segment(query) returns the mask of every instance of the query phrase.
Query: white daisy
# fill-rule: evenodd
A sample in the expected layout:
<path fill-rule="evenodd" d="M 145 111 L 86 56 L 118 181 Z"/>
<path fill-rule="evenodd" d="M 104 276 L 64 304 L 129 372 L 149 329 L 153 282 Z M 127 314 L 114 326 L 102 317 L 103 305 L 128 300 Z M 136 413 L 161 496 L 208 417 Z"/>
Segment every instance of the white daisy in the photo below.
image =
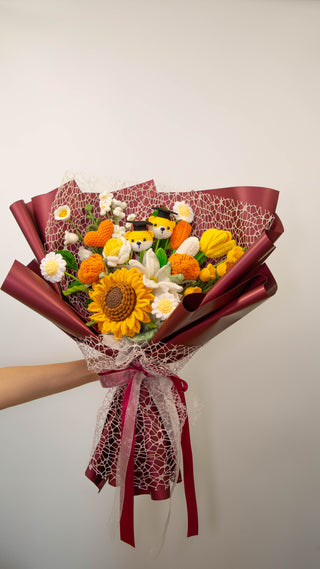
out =
<path fill-rule="evenodd" d="M 65 231 L 64 243 L 64 247 L 67 247 L 68 245 L 72 245 L 76 243 L 79 239 L 78 235 L 74 233 L 71 233 L 67 231 Z"/>
<path fill-rule="evenodd" d="M 47 280 L 53 283 L 60 282 L 64 275 L 64 271 L 66 270 L 66 262 L 63 258 L 61 254 L 57 254 L 53 252 L 50 252 L 43 258 L 40 264 L 40 268 L 42 276 Z"/>
<path fill-rule="evenodd" d="M 55 220 L 60 221 L 67 221 L 70 219 L 71 213 L 69 206 L 65 205 L 58 207 L 54 212 L 54 216 Z"/>
<path fill-rule="evenodd" d="M 183 287 L 177 284 L 172 282 L 169 278 L 166 265 L 160 268 L 160 264 L 156 255 L 152 249 L 148 249 L 143 258 L 142 263 L 134 259 L 129 260 L 129 265 L 137 268 L 143 275 L 143 282 L 146 287 L 153 289 L 153 294 L 159 295 L 165 292 L 181 292 Z"/>
<path fill-rule="evenodd" d="M 194 217 L 194 213 L 192 209 L 185 201 L 180 201 L 182 202 L 175 202 L 175 203 L 172 209 L 177 215 L 176 216 L 176 220 L 184 220 L 190 223 L 193 221 Z"/>
<path fill-rule="evenodd" d="M 86 248 L 82 246 L 79 248 L 78 255 L 81 262 L 86 259 L 87 259 L 93 254 L 91 250 L 86 249 Z"/>
<path fill-rule="evenodd" d="M 152 309 L 152 314 L 157 318 L 161 320 L 166 320 L 172 313 L 178 305 L 180 303 L 180 299 L 178 295 L 167 292 L 160 295 L 156 296 L 154 300 L 151 305 Z"/>

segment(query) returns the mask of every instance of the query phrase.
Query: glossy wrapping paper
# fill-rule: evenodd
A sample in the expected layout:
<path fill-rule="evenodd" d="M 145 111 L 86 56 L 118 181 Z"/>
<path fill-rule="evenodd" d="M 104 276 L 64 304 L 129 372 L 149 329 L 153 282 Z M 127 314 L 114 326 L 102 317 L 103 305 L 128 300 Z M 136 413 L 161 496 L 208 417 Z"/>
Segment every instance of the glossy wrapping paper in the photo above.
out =
<path fill-rule="evenodd" d="M 152 369 L 152 357 L 161 364 L 161 345 L 176 360 L 185 356 L 182 347 L 193 352 L 276 293 L 277 285 L 265 261 L 275 248 L 275 242 L 284 230 L 276 212 L 278 192 L 269 188 L 251 187 L 238 187 L 177 193 L 158 193 L 153 180 L 112 193 L 117 199 L 131 203 L 136 209 L 138 218 L 144 219 L 150 212 L 150 203 L 154 208 L 165 203 L 169 210 L 177 198 L 188 202 L 205 229 L 213 226 L 238 232 L 244 243 L 250 243 L 245 253 L 237 262 L 213 287 L 207 294 L 193 294 L 186 296 L 170 317 L 164 323 L 149 344 L 144 346 L 142 356 L 126 363 L 124 368 L 106 369 L 99 374 L 102 386 L 116 388 L 115 395 L 105 417 L 100 439 L 92 455 L 86 474 L 100 490 L 107 481 L 113 486 L 120 485 L 120 535 L 122 540 L 134 546 L 134 494 L 149 493 L 154 500 L 168 499 L 176 482 L 184 481 L 188 519 L 188 536 L 198 534 L 198 522 L 189 428 L 187 414 L 181 422 L 181 467 L 172 456 L 174 444 L 162 450 L 168 465 L 168 475 L 156 484 L 158 463 L 153 454 L 152 445 L 145 444 L 144 461 L 148 460 L 150 484 L 139 485 L 139 446 L 146 421 L 140 425 L 138 409 L 148 400 L 147 423 L 156 424 L 155 432 L 161 433 L 167 429 L 166 422 L 154 401 L 158 397 L 147 392 L 148 385 L 164 382 L 174 391 L 176 408 L 186 409 L 185 392 L 188 384 L 166 368 L 162 375 Z M 21 200 L 12 204 L 11 210 L 35 257 L 27 267 L 15 260 L 2 286 L 3 290 L 52 322 L 80 344 L 89 342 L 107 356 L 114 356 L 116 350 L 100 345 L 98 331 L 86 326 L 84 316 L 77 306 L 71 304 L 69 298 L 63 297 L 57 284 L 50 284 L 41 277 L 38 264 L 48 251 L 48 225 L 59 189 L 34 197 L 28 204 Z M 215 214 L 215 225 L 210 221 L 222 203 L 232 204 L 233 212 L 229 227 L 219 226 L 219 215 Z M 61 187 L 66 194 L 83 195 L 74 180 Z M 254 235 L 250 234 L 256 213 L 267 212 L 260 217 L 267 223 L 256 224 Z M 99 469 L 99 462 L 108 463 L 108 477 L 103 468 Z M 169 430 L 176 419 L 173 415 L 169 420 Z M 113 446 L 112 458 L 108 458 L 108 449 Z M 207 215 L 203 217 L 203 204 L 206 204 Z M 121 423 L 121 432 L 113 426 Z M 192 233 L 198 236 L 200 227 Z M 89 193 L 88 201 L 92 200 L 93 194 Z"/>

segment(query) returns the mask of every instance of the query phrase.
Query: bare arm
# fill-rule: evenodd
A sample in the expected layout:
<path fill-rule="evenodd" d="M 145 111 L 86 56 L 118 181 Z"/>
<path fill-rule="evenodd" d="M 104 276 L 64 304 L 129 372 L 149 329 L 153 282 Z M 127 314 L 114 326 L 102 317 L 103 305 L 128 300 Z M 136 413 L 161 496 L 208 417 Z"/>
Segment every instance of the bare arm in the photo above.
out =
<path fill-rule="evenodd" d="M 95 373 L 88 371 L 86 361 L 84 360 L 70 362 L 45 365 L 29 366 L 9 367 L 0 369 L 0 409 L 2 409 L 73 388 L 99 379 Z"/>

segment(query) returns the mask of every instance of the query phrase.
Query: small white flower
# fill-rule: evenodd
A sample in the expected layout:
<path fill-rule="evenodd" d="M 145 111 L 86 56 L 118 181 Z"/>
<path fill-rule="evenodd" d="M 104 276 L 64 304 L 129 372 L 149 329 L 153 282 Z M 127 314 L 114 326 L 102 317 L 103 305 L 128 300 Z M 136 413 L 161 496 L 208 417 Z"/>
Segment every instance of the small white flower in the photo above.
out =
<path fill-rule="evenodd" d="M 180 201 L 182 202 L 175 202 L 175 203 L 172 209 L 177 215 L 176 216 L 176 220 L 184 220 L 190 223 L 193 221 L 194 217 L 194 213 L 192 209 L 185 201 Z"/>
<path fill-rule="evenodd" d="M 115 208 L 120 207 L 121 209 L 125 209 L 125 208 L 127 204 L 124 202 L 122 202 L 114 198 L 113 200 L 112 198 L 112 207 Z"/>
<path fill-rule="evenodd" d="M 109 207 L 111 206 L 105 203 L 100 202 L 100 216 L 102 216 L 109 212 L 111 208 Z"/>
<path fill-rule="evenodd" d="M 81 262 L 86 259 L 87 259 L 93 254 L 91 250 L 86 249 L 86 248 L 82 246 L 79 248 L 78 255 Z"/>
<path fill-rule="evenodd" d="M 71 233 L 67 231 L 65 231 L 64 246 L 65 247 L 69 246 L 67 245 L 72 245 L 76 243 L 79 239 L 78 235 L 74 233 Z"/>
<path fill-rule="evenodd" d="M 112 238 L 124 237 L 125 235 L 126 230 L 124 226 L 114 225 L 113 230 Z"/>
<path fill-rule="evenodd" d="M 108 212 L 110 211 L 113 198 L 113 194 L 109 192 L 103 192 L 99 194 L 100 203 L 99 201 L 100 209 L 100 215 L 104 215 Z"/>
<path fill-rule="evenodd" d="M 116 207 L 113 211 L 113 215 L 119 218 L 119 219 L 123 219 L 125 216 L 125 215 L 122 210 L 121 207 Z"/>
<path fill-rule="evenodd" d="M 128 231 L 132 229 L 131 228 L 132 223 L 136 218 L 136 214 L 132 213 L 127 216 L 127 224 L 126 222 L 125 227 Z"/>
<path fill-rule="evenodd" d="M 151 306 L 152 308 L 152 314 L 157 318 L 161 320 L 166 320 L 172 313 L 178 305 L 180 303 L 180 299 L 178 295 L 167 292 L 160 295 L 156 296 Z"/>
<path fill-rule="evenodd" d="M 44 278 L 49 281 L 53 283 L 60 282 L 64 275 L 64 271 L 66 270 L 66 262 L 63 258 L 61 254 L 57 254 L 53 252 L 49 252 L 41 261 L 40 266 L 41 273 Z"/>
<path fill-rule="evenodd" d="M 67 221 L 70 219 L 71 213 L 69 206 L 65 205 L 58 207 L 54 212 L 54 216 L 55 220 L 60 221 Z"/>
<path fill-rule="evenodd" d="M 109 199 L 111 204 L 113 198 L 113 194 L 110 192 L 106 191 L 99 193 L 99 197 L 100 201 L 109 201 Z"/>

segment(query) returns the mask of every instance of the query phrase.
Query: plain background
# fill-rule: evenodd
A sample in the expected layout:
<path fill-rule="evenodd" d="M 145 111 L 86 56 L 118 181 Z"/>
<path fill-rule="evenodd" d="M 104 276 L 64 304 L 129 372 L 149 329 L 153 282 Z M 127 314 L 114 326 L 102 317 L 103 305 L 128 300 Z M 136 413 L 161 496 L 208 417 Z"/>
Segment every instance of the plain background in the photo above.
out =
<path fill-rule="evenodd" d="M 0 569 L 127 569 L 173 567 L 187 569 L 316 569 L 320 566 L 319 511 L 319 182 L 319 94 L 320 2 L 315 0 L 201 1 L 57 0 L 38 2 L 0 1 L 1 83 L 1 282 L 15 258 L 27 264 L 33 257 L 8 208 L 10 203 L 57 188 L 66 169 L 70 168 L 98 176 L 109 175 L 138 182 L 153 178 L 159 183 L 184 188 L 215 188 L 236 185 L 262 185 L 280 190 L 278 212 L 286 229 L 268 263 L 280 287 L 276 296 L 211 342 L 190 361 L 181 374 L 190 386 L 189 402 L 200 520 L 200 536 L 186 540 L 185 507 L 182 488 L 176 488 L 167 540 L 157 559 L 152 557 L 166 512 L 162 505 L 140 496 L 135 502 L 137 547 L 134 551 L 109 530 L 108 522 L 115 490 L 106 486 L 100 496 L 84 475 L 91 448 L 96 412 L 104 393 L 97 383 L 0 412 L 1 484 Z M 1 292 L 1 365 L 49 363 L 80 358 L 76 345 L 50 323 Z"/>

